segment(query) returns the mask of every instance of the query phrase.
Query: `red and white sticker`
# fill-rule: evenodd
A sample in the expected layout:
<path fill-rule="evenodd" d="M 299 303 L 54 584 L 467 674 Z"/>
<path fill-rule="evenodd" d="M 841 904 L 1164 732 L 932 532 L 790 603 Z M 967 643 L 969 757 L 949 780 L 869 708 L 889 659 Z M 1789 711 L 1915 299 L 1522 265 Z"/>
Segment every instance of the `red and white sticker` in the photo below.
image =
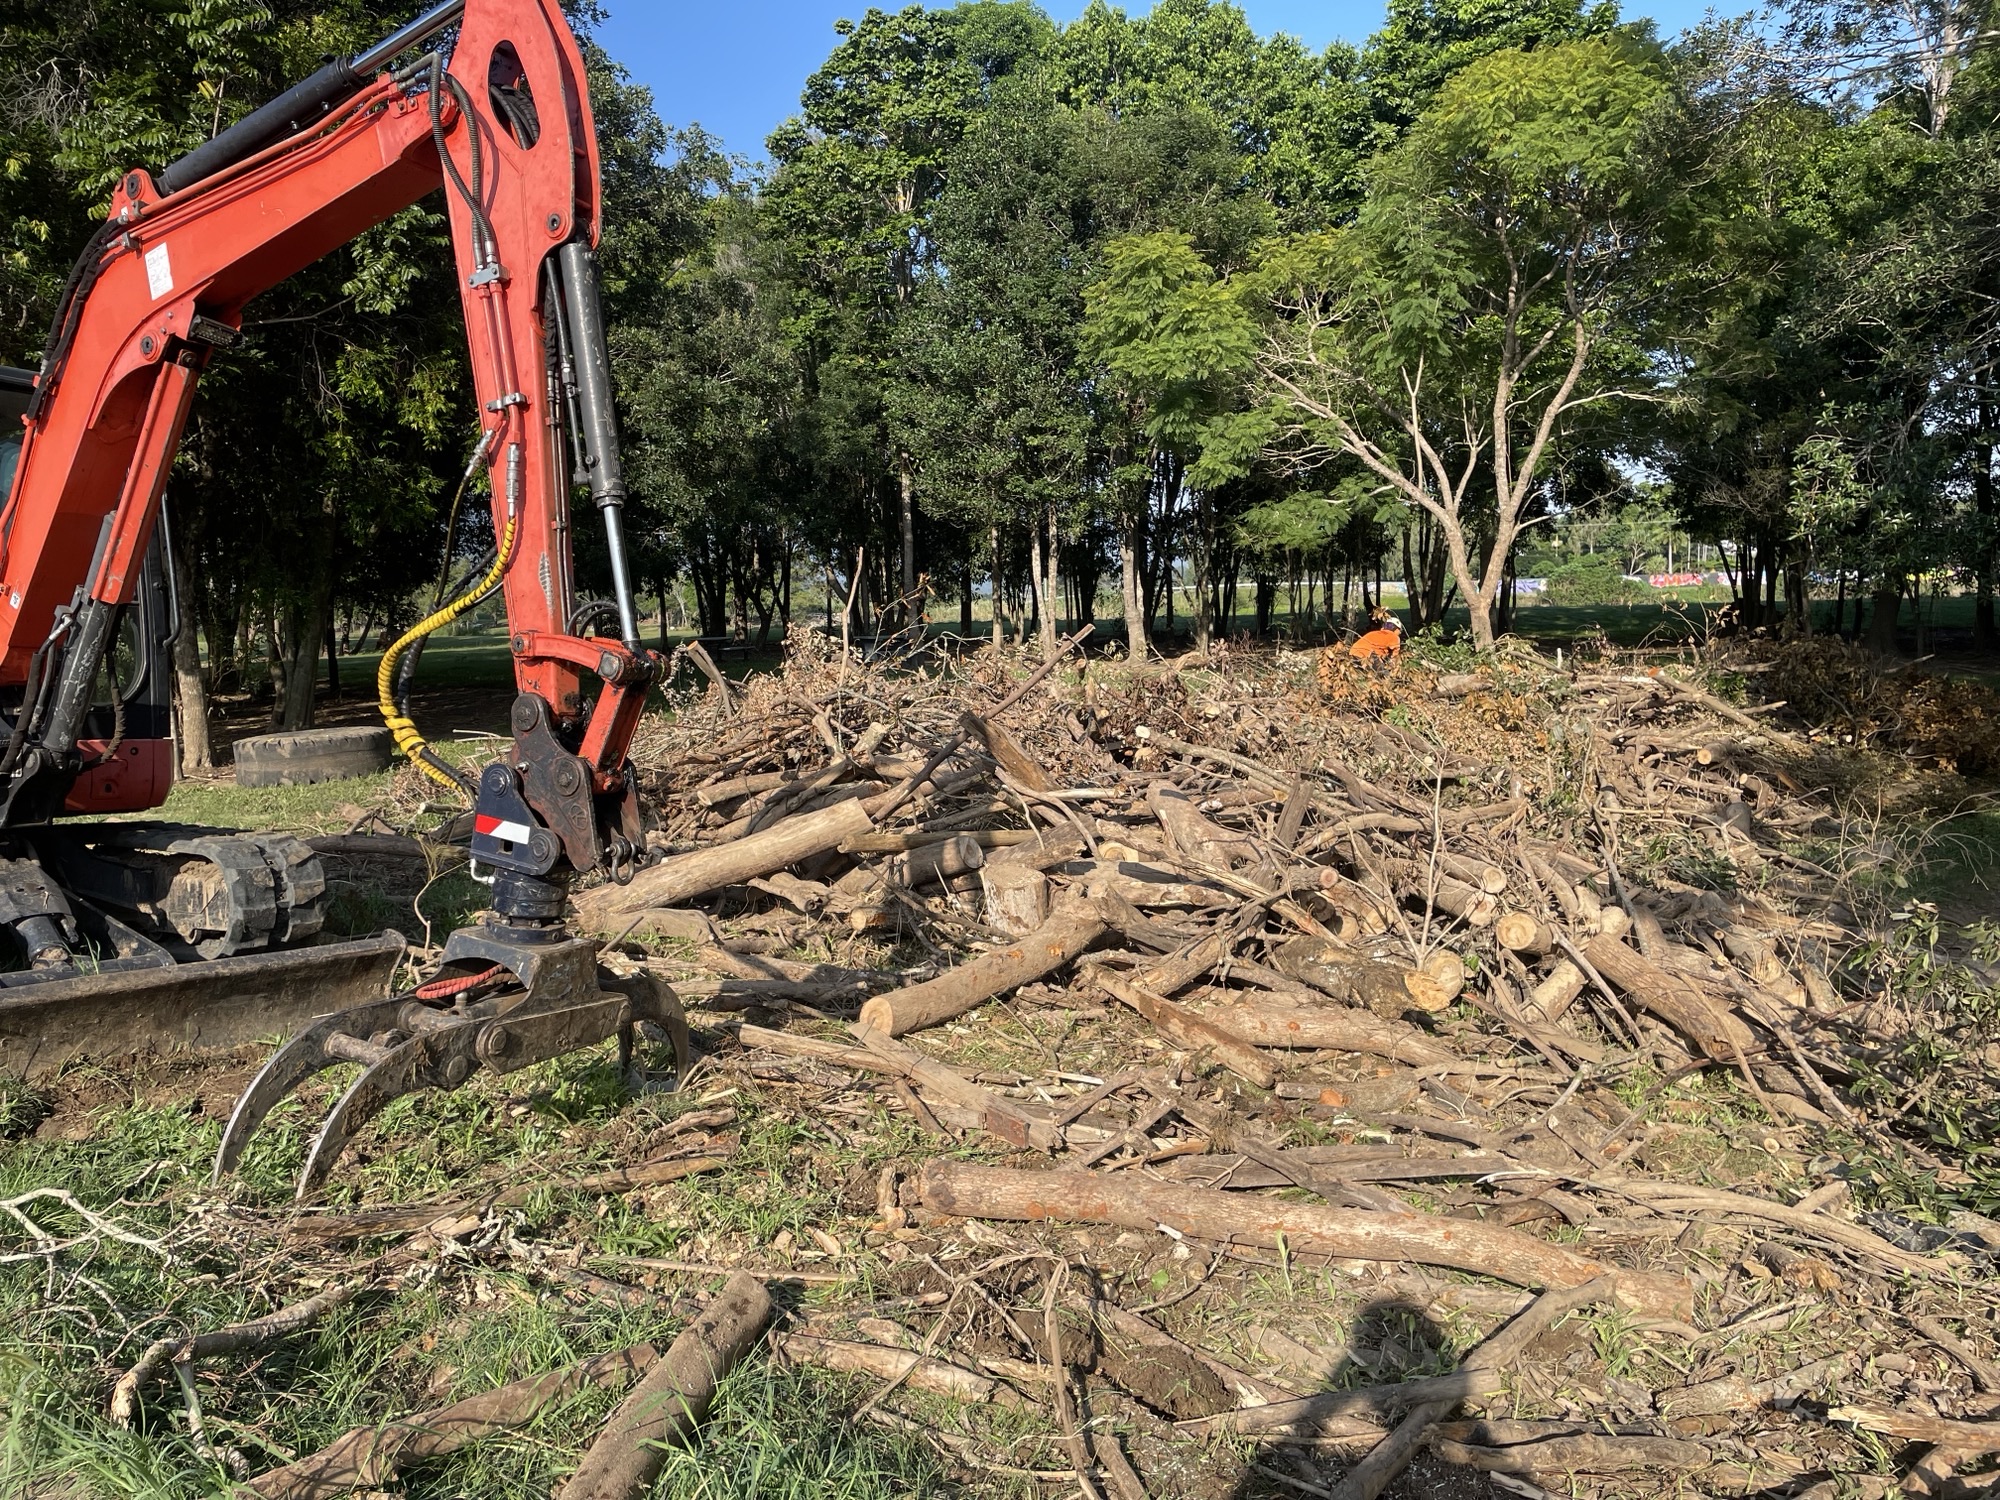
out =
<path fill-rule="evenodd" d="M 489 815 L 475 815 L 475 831 L 479 834 L 516 844 L 530 843 L 532 831 L 528 826 Z"/>

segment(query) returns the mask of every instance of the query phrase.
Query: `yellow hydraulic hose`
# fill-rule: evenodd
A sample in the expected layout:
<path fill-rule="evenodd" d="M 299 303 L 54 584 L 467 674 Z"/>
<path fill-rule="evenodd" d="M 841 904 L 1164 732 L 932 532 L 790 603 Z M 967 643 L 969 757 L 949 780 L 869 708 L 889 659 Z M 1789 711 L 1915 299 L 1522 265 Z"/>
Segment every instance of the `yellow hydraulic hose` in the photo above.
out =
<path fill-rule="evenodd" d="M 393 687 L 398 661 L 411 645 L 462 616 L 498 585 L 511 559 L 517 524 L 510 511 L 492 566 L 470 589 L 408 630 L 386 650 L 378 667 L 377 686 L 380 711 L 395 740 L 397 748 L 435 782 L 461 792 L 464 788 L 450 773 L 436 764 L 428 743 L 408 716 L 398 711 Z"/>

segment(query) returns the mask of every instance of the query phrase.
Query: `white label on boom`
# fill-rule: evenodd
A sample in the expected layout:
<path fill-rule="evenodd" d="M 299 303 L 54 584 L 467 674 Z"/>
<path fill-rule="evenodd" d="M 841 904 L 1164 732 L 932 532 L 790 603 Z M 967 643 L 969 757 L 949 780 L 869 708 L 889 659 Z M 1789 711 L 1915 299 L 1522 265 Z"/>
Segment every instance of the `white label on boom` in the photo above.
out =
<path fill-rule="evenodd" d="M 147 250 L 144 257 L 150 295 L 155 301 L 174 291 L 174 285 L 168 247 L 163 241 Z"/>

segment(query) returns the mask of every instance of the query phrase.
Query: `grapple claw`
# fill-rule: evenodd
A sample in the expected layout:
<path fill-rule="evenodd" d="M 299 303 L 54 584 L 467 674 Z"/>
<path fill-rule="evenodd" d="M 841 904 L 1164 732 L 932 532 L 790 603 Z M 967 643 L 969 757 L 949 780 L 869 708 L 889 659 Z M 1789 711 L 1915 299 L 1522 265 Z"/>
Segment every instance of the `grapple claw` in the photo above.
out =
<path fill-rule="evenodd" d="M 217 1156 L 216 1177 L 236 1167 L 248 1139 L 276 1104 L 315 1074 L 344 1061 L 365 1065 L 316 1133 L 299 1178 L 297 1196 L 302 1202 L 322 1186 L 353 1137 L 398 1097 L 425 1089 L 456 1090 L 481 1066 L 499 1075 L 617 1037 L 621 1065 L 629 1064 L 633 1029 L 643 1021 L 665 1028 L 674 1049 L 677 1076 L 685 1079 L 691 1059 L 686 1017 L 673 990 L 643 974 L 622 978 L 597 970 L 594 944 L 579 939 L 521 947 L 469 932 L 453 935 L 444 963 L 495 962 L 521 989 L 469 1002 L 458 984 L 455 1009 L 441 1009 L 420 1000 L 439 985 L 321 1018 L 276 1052 L 236 1105 Z"/>
<path fill-rule="evenodd" d="M 353 1136 L 398 1097 L 426 1088 L 453 1090 L 468 1079 L 476 1067 L 476 1043 L 485 1023 L 471 1018 L 414 1036 L 390 1048 L 357 1077 L 321 1125 L 301 1172 L 295 1197 L 303 1202 L 321 1186 Z"/>
<path fill-rule="evenodd" d="M 406 1001 L 399 996 L 344 1010 L 313 1022 L 272 1055 L 237 1102 L 224 1132 L 212 1175 L 216 1181 L 236 1168 L 248 1141 L 273 1108 L 314 1075 L 345 1060 L 327 1048 L 335 1035 L 364 1038 L 394 1027 Z"/>

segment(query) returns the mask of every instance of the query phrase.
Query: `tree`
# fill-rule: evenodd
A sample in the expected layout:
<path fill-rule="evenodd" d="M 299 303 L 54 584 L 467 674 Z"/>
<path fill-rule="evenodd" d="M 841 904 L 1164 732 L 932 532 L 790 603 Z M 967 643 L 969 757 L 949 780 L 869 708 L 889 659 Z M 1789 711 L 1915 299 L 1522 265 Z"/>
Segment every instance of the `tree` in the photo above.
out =
<path fill-rule="evenodd" d="M 849 353 L 880 368 L 892 362 L 896 327 L 915 293 L 920 272 L 931 253 L 929 214 L 946 181 L 952 154 L 986 88 L 1036 51 L 1048 31 L 1047 19 L 1024 0 L 984 0 L 948 11 L 912 6 L 892 14 L 870 8 L 859 23 L 842 20 L 835 28 L 843 40 L 804 87 L 801 114 L 772 135 L 769 148 L 780 169 L 769 196 L 820 302 L 816 332 L 862 333 L 865 341 Z M 910 598 L 917 588 L 915 480 L 911 455 L 899 449 L 884 455 L 895 477 L 901 594 Z M 834 309 L 845 302 L 862 317 L 840 317 Z"/>
<path fill-rule="evenodd" d="M 1359 58 L 1359 71 L 1384 145 L 1398 137 L 1429 109 L 1448 80 L 1462 69 L 1499 51 L 1526 51 L 1590 37 L 1608 36 L 1617 26 L 1618 14 L 1614 0 L 1598 0 L 1586 8 L 1583 0 L 1390 0 L 1382 28 L 1370 37 Z"/>
<path fill-rule="evenodd" d="M 1278 245 L 1243 287 L 1263 305 L 1269 331 L 1256 359 L 1263 405 L 1233 422 L 1232 447 L 1271 443 L 1307 465 L 1346 453 L 1437 526 L 1478 647 L 1488 648 L 1511 552 L 1562 432 L 1589 408 L 1648 394 L 1645 331 L 1666 270 L 1657 262 L 1676 230 L 1687 166 L 1662 145 L 1674 100 L 1656 51 L 1620 35 L 1490 55 L 1452 76 L 1405 142 L 1380 163 L 1354 226 Z"/>
<path fill-rule="evenodd" d="M 1197 252 L 1191 235 L 1172 230 L 1122 239 L 1106 248 L 1104 272 L 1086 292 L 1085 348 L 1143 414 L 1142 429 L 1158 450 L 1183 465 L 1199 458 L 1209 428 L 1234 399 L 1254 349 L 1254 331 L 1235 300 L 1235 293 Z M 1197 481 L 1198 512 L 1195 536 L 1196 648 L 1207 650 L 1214 621 L 1209 597 L 1215 539 L 1214 484 Z"/>

